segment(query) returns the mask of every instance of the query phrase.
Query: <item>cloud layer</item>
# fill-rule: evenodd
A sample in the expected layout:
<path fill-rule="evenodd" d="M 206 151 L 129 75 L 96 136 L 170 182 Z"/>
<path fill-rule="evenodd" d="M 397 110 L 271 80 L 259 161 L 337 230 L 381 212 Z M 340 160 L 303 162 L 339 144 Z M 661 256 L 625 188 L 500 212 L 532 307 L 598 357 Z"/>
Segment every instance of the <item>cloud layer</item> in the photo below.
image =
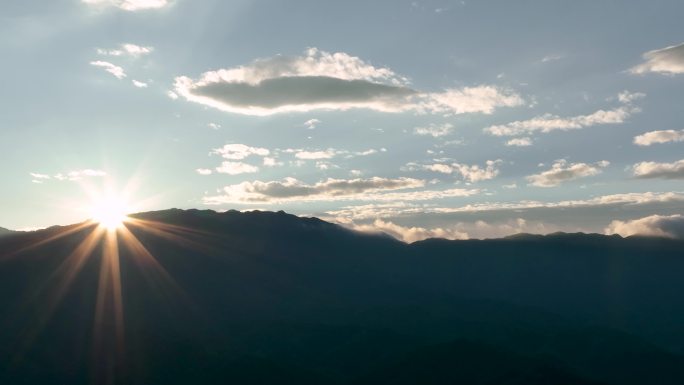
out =
<path fill-rule="evenodd" d="M 459 189 L 395 192 L 393 191 L 420 188 L 425 186 L 425 181 L 411 178 L 384 178 L 376 177 L 364 179 L 329 179 L 313 184 L 307 184 L 294 178 L 289 177 L 279 181 L 273 181 L 265 182 L 261 181 L 245 182 L 224 187 L 221 195 L 205 197 L 204 203 L 209 205 L 228 204 L 269 204 L 289 202 L 332 201 L 351 200 L 376 201 L 425 200 L 476 195 L 480 190 Z"/>

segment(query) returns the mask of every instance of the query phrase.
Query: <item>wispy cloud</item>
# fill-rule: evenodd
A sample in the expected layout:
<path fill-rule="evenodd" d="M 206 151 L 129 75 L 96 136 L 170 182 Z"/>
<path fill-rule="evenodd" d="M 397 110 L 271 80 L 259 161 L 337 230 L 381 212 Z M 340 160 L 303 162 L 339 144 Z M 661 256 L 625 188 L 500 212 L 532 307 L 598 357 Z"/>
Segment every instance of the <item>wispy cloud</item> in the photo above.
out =
<path fill-rule="evenodd" d="M 79 181 L 86 178 L 101 177 L 107 176 L 107 173 L 105 171 L 93 169 L 83 169 L 81 170 L 75 170 L 67 172 L 61 172 L 53 175 L 33 172 L 29 173 L 34 183 L 42 183 L 45 181 L 55 180 L 56 181 Z"/>
<path fill-rule="evenodd" d="M 129 43 L 124 43 L 119 46 L 119 48 L 113 49 L 97 49 L 98 54 L 106 56 L 128 56 L 133 58 L 137 58 L 144 55 L 150 54 L 154 49 L 153 47 L 147 47 Z"/>
<path fill-rule="evenodd" d="M 645 96 L 643 93 L 623 93 L 617 96 L 623 105 L 614 109 L 606 110 L 599 110 L 591 114 L 568 117 L 561 117 L 557 115 L 546 114 L 526 120 L 516 121 L 501 125 L 493 125 L 484 129 L 485 132 L 495 136 L 515 136 L 532 134 L 537 132 L 546 133 L 558 130 L 563 131 L 581 129 L 597 125 L 607 125 L 624 123 L 631 115 L 640 111 L 640 109 L 631 105 L 632 102 Z"/>
<path fill-rule="evenodd" d="M 100 67 L 114 76 L 119 79 L 123 79 L 127 76 L 123 68 L 106 61 L 91 61 L 90 64 L 97 67 Z"/>
<path fill-rule="evenodd" d="M 162 8 L 170 4 L 168 0 L 81 0 L 83 3 L 94 6 L 112 6 L 127 11 L 138 11 L 150 9 L 157 9 Z"/>
<path fill-rule="evenodd" d="M 448 135 L 453 131 L 453 125 L 448 123 L 444 124 L 430 124 L 429 126 L 415 127 L 414 132 L 416 135 L 431 136 L 436 138 Z"/>

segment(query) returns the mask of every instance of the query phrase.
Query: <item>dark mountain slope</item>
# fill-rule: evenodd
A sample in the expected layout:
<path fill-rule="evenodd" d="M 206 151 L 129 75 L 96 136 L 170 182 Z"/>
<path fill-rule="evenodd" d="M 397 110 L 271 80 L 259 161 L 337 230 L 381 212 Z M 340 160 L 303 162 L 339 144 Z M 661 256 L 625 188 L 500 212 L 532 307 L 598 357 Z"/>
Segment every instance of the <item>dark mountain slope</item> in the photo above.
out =
<path fill-rule="evenodd" d="M 430 378 L 438 383 L 462 381 L 487 384 L 489 374 L 506 376 L 513 383 L 679 384 L 684 382 L 684 357 L 678 354 L 684 342 L 680 326 L 684 321 L 683 242 L 664 239 L 627 238 L 580 234 L 561 234 L 480 241 L 429 240 L 408 245 L 386 236 L 359 233 L 316 219 L 300 218 L 280 212 L 226 212 L 169 210 L 135 215 L 146 224 L 127 226 L 163 270 L 156 266 L 120 231 L 118 242 L 125 344 L 117 346 L 115 316 L 97 317 L 98 293 L 102 293 L 103 262 L 110 261 L 102 240 L 82 259 L 67 259 L 96 226 L 55 228 L 0 239 L 0 308 L 0 363 L 0 383 L 86 383 L 103 376 L 111 383 L 309 383 L 354 384 L 379 378 L 414 378 L 414 384 L 427 367 L 442 375 Z M 450 361 L 472 355 L 471 365 L 449 372 Z M 480 376 L 471 367 L 511 369 Z M 59 280 L 81 266 L 67 287 Z M 71 230 L 69 235 L 41 245 L 53 235 Z M 60 287 L 68 288 L 57 302 Z M 109 357 L 122 348 L 122 357 Z"/>

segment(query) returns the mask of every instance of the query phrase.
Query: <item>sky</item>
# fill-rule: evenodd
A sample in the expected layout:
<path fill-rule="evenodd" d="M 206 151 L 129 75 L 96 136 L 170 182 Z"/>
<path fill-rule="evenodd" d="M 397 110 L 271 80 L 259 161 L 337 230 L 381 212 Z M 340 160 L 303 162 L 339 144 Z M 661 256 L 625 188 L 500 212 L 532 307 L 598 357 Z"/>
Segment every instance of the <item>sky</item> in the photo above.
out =
<path fill-rule="evenodd" d="M 90 206 L 107 195 L 126 202 L 131 211 L 189 208 L 224 210 L 282 210 L 299 215 L 314 216 L 360 230 L 384 231 L 408 242 L 430 237 L 458 239 L 499 237 L 521 232 L 546 233 L 560 231 L 677 236 L 684 227 L 684 33 L 682 1 L 405 1 L 117 0 L 25 0 L 0 3 L 0 150 L 4 180 L 0 195 L 0 227 L 26 230 L 87 220 Z"/>

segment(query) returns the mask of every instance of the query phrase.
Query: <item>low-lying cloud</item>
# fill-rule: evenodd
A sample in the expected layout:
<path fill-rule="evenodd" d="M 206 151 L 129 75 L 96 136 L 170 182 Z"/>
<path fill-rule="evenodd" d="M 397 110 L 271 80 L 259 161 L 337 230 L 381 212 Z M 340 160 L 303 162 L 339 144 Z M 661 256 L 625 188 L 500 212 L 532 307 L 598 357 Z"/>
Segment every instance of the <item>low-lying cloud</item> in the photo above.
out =
<path fill-rule="evenodd" d="M 617 220 L 612 222 L 605 230 L 605 234 L 618 234 L 624 237 L 633 235 L 667 237 L 670 238 L 684 239 L 684 216 L 679 214 L 667 216 L 654 215 L 638 219 L 626 221 L 621 221 Z"/>

